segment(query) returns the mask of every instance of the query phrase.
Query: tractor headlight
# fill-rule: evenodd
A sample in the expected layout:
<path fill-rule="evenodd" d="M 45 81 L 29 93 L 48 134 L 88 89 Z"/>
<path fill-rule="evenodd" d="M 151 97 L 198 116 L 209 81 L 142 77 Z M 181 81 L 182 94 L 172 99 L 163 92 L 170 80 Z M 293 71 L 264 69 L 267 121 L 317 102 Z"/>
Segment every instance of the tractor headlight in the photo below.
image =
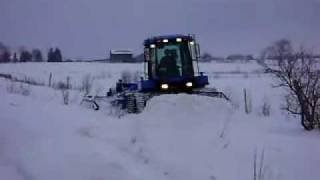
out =
<path fill-rule="evenodd" d="M 150 47 L 151 48 L 156 48 L 156 45 L 155 44 L 151 44 Z"/>
<path fill-rule="evenodd" d="M 187 82 L 186 85 L 188 87 L 192 87 L 193 85 L 193 83 L 191 82 Z"/>
<path fill-rule="evenodd" d="M 176 38 L 176 42 L 182 42 L 182 38 Z"/>
<path fill-rule="evenodd" d="M 170 41 L 167 39 L 163 39 L 163 43 L 168 43 Z"/>
<path fill-rule="evenodd" d="M 190 45 L 194 45 L 196 43 L 194 41 L 190 41 L 189 43 Z"/>
<path fill-rule="evenodd" d="M 167 84 L 161 84 L 161 89 L 164 89 L 165 90 L 169 88 L 169 85 Z"/>

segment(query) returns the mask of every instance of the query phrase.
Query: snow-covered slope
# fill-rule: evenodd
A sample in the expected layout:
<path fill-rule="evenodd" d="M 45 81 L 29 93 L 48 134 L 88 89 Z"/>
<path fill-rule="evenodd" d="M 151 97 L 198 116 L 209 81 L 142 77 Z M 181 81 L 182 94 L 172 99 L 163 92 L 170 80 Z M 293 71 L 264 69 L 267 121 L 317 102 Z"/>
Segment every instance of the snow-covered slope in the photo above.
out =
<path fill-rule="evenodd" d="M 244 77 L 238 76 L 233 78 L 227 77 L 211 78 L 212 83 L 231 94 L 236 103 L 230 103 L 219 99 L 185 94 L 157 96 L 151 99 L 143 113 L 130 115 L 119 118 L 110 114 L 108 109 L 96 112 L 78 105 L 81 97 L 77 91 L 71 91 L 69 106 L 63 105 L 60 91 L 46 87 L 13 85 L 7 80 L 0 79 L 0 179 L 20 180 L 122 180 L 129 179 L 146 180 L 153 179 L 178 180 L 182 179 L 191 180 L 197 179 L 220 180 L 244 180 L 253 179 L 254 165 L 254 157 L 256 153 L 258 172 L 261 165 L 265 179 L 294 180 L 308 179 L 315 180 L 320 177 L 318 169 L 320 162 L 319 132 L 305 132 L 295 118 L 289 118 L 277 109 L 280 103 L 281 92 L 270 87 L 273 79 L 266 77 Z M 251 92 L 253 104 L 253 110 L 251 114 L 244 114 L 241 101 L 243 88 L 247 88 Z M 267 117 L 262 116 L 257 112 L 264 95 L 272 106 L 271 116 Z M 263 163 L 259 163 L 263 154 Z M 15 92 L 9 89 L 14 86 Z M 119 66 L 119 70 L 127 68 Z M 81 68 L 76 72 L 81 72 Z"/>

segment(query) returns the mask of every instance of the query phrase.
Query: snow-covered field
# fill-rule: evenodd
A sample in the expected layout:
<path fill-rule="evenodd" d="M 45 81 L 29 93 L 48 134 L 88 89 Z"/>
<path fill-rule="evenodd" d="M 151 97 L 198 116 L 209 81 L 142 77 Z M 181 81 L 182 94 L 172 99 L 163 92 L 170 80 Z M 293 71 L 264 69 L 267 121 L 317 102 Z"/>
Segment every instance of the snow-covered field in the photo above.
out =
<path fill-rule="evenodd" d="M 0 69 L 0 73 L 10 74 L 19 79 L 30 78 L 41 83 L 48 84 L 50 75 L 52 73 L 52 82 L 66 81 L 67 77 L 70 77 L 71 84 L 75 87 L 80 87 L 83 79 L 89 75 L 94 79 L 94 83 L 93 94 L 97 91 L 101 92 L 105 92 L 116 83 L 123 73 L 130 72 L 132 76 L 136 76 L 140 77 L 143 76 L 143 64 L 120 64 L 98 63 L 24 63 L 18 64 L 1 64 Z M 233 78 L 237 77 L 258 76 L 264 69 L 254 62 L 250 63 L 200 63 L 200 70 L 204 72 L 211 77 L 215 79 L 222 77 L 226 78 L 229 77 Z"/>
<path fill-rule="evenodd" d="M 262 180 L 316 180 L 320 178 L 319 166 L 320 162 L 319 131 L 306 132 L 300 127 L 299 120 L 279 110 L 283 93 L 281 89 L 275 89 L 270 86 L 275 82 L 269 75 L 261 73 L 264 69 L 254 62 L 250 63 L 208 63 L 200 64 L 200 68 L 210 76 L 211 85 L 223 91 L 232 98 L 232 104 L 219 99 L 182 94 L 176 95 L 165 95 L 153 98 L 148 103 L 146 108 L 141 114 L 127 115 L 120 118 L 111 114 L 109 110 L 94 111 L 78 105 L 81 99 L 80 91 L 71 90 L 69 105 L 63 105 L 61 91 L 44 86 L 29 86 L 0 79 L 0 179 L 19 180 L 119 180 L 134 179 L 138 180 L 151 179 L 189 180 L 199 179 L 216 180 L 243 180 L 254 179 L 254 158 L 256 154 L 256 166 L 258 175 L 261 167 Z M 94 78 L 92 93 L 103 93 L 114 84 L 124 71 L 141 72 L 143 68 L 142 64 L 66 63 L 27 63 L 23 64 L 0 64 L 0 73 L 8 74 L 21 79 L 28 77 L 47 84 L 51 72 L 53 82 L 64 81 L 69 76 L 73 87 L 81 86 L 82 78 L 88 74 Z M 251 102 L 252 110 L 251 114 L 245 114 L 243 104 L 243 89 L 248 92 Z M 270 104 L 270 116 L 263 116 L 261 112 L 264 103 Z"/>

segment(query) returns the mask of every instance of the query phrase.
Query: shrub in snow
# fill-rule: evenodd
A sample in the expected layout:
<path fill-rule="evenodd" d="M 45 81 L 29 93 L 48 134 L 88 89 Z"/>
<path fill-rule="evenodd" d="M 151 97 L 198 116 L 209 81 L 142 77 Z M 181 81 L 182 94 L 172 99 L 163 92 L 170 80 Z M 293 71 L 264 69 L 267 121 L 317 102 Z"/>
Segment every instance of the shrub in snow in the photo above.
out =
<path fill-rule="evenodd" d="M 26 85 L 22 83 L 13 82 L 11 81 L 7 87 L 7 92 L 16 94 L 20 94 L 26 96 L 30 95 L 30 86 Z"/>
<path fill-rule="evenodd" d="M 83 91 L 85 95 L 88 95 L 89 94 L 91 90 L 93 85 L 94 79 L 91 75 L 92 74 L 86 74 L 82 79 L 82 83 L 80 88 L 81 90 L 82 91 Z"/>
<path fill-rule="evenodd" d="M 62 81 L 58 81 L 60 82 L 54 83 L 54 88 L 59 90 L 66 89 L 67 89 L 67 84 L 64 82 Z"/>
<path fill-rule="evenodd" d="M 287 95 L 285 97 L 285 104 L 284 109 L 288 112 L 295 115 L 299 115 L 301 120 L 301 125 L 307 130 L 311 130 L 320 126 L 320 78 L 319 63 L 310 52 L 308 52 L 303 49 L 299 51 L 294 50 L 289 40 L 284 39 L 274 43 L 273 45 L 267 48 L 264 52 L 265 56 L 273 59 L 278 64 L 274 67 L 268 68 L 271 73 L 275 76 L 278 81 L 278 87 L 282 87 L 287 91 Z"/>
<path fill-rule="evenodd" d="M 253 168 L 253 180 L 275 180 L 277 179 L 271 167 L 266 163 L 265 154 L 265 149 L 263 148 L 259 155 L 257 148 L 256 147 L 254 151 Z"/>
<path fill-rule="evenodd" d="M 64 89 L 60 92 L 62 92 L 63 103 L 66 105 L 70 104 L 69 103 L 69 90 L 68 89 Z"/>
<path fill-rule="evenodd" d="M 264 116 L 270 116 L 271 110 L 271 105 L 266 101 L 264 101 L 261 108 L 261 114 Z"/>
<path fill-rule="evenodd" d="M 53 86 L 55 89 L 61 90 L 63 102 L 63 104 L 67 105 L 68 103 L 69 105 L 69 92 L 70 94 L 69 90 L 71 89 L 70 81 L 70 77 L 67 77 L 65 82 L 61 81 L 57 82 L 59 83 L 54 83 Z"/>

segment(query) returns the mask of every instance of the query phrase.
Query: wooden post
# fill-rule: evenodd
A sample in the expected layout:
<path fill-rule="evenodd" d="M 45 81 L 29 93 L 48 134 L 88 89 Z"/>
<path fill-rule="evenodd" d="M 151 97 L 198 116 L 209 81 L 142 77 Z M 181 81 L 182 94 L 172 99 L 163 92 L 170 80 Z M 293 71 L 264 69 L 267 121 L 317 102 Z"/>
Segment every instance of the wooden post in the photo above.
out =
<path fill-rule="evenodd" d="M 66 105 L 70 104 L 69 103 L 69 89 L 71 88 L 70 85 L 70 78 L 71 77 L 67 76 L 66 81 L 66 85 L 65 89 L 62 90 L 64 103 Z"/>
<path fill-rule="evenodd" d="M 70 86 L 70 78 L 71 77 L 67 76 L 67 89 L 68 89 L 72 88 Z"/>
<path fill-rule="evenodd" d="M 248 101 L 247 97 L 247 93 L 246 88 L 243 89 L 244 93 L 244 105 L 245 113 L 248 114 L 249 114 L 248 102 L 247 99 Z"/>
<path fill-rule="evenodd" d="M 50 71 L 49 79 L 48 86 L 51 87 L 52 79 L 52 73 Z"/>

